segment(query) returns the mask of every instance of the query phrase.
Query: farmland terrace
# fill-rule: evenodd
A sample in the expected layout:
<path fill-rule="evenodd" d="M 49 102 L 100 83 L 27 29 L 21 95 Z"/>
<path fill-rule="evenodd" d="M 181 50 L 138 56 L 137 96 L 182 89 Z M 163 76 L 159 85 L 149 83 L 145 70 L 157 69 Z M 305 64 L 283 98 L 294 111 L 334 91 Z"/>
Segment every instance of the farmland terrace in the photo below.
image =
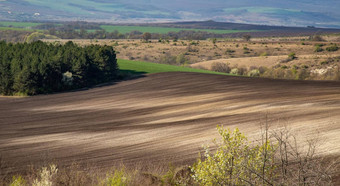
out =
<path fill-rule="evenodd" d="M 153 73 L 137 79 L 119 82 L 113 85 L 99 87 L 86 90 L 56 94 L 19 98 L 0 97 L 0 153 L 6 165 L 6 172 L 14 172 L 26 169 L 30 165 L 38 165 L 44 162 L 55 162 L 59 165 L 69 165 L 74 162 L 81 163 L 91 163 L 100 168 L 107 168 L 117 163 L 123 163 L 127 165 L 133 165 L 139 162 L 171 162 L 179 164 L 193 161 L 198 155 L 201 145 L 210 143 L 213 138 L 217 137 L 216 125 L 222 125 L 233 128 L 238 127 L 253 140 L 260 132 L 260 124 L 264 122 L 264 118 L 268 114 L 268 121 L 272 129 L 287 126 L 296 132 L 301 143 L 317 133 L 321 141 L 319 153 L 323 155 L 339 155 L 340 151 L 340 114 L 340 82 L 295 81 L 263 79 L 183 72 Z"/>

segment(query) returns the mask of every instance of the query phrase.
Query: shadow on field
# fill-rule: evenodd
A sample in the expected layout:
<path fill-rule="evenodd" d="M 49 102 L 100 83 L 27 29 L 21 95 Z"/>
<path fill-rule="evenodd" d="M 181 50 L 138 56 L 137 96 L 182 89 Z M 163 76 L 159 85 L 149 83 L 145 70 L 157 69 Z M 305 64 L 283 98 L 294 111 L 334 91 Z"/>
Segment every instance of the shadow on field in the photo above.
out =
<path fill-rule="evenodd" d="M 144 77 L 147 72 L 140 71 L 128 70 L 119 70 L 119 73 L 118 78 L 119 79 L 108 82 L 103 83 L 96 85 L 91 86 L 89 87 L 85 87 L 85 88 L 68 91 L 69 92 L 73 92 L 92 89 L 92 88 L 96 88 L 105 86 L 109 86 L 114 85 L 120 82 L 125 81 L 133 80 Z"/>
<path fill-rule="evenodd" d="M 148 72 L 141 71 L 127 70 L 119 70 L 121 75 L 127 75 L 125 76 L 134 75 L 140 75 L 145 74 Z"/>
<path fill-rule="evenodd" d="M 46 95 L 50 95 L 63 93 L 72 92 L 76 92 L 89 90 L 95 88 L 101 87 L 114 85 L 120 82 L 126 81 L 133 80 L 144 77 L 147 72 L 138 71 L 130 70 L 119 70 L 119 74 L 117 79 L 109 82 L 101 83 L 99 84 L 86 87 L 77 89 L 66 90 L 64 91 L 56 92 L 45 94 Z"/>

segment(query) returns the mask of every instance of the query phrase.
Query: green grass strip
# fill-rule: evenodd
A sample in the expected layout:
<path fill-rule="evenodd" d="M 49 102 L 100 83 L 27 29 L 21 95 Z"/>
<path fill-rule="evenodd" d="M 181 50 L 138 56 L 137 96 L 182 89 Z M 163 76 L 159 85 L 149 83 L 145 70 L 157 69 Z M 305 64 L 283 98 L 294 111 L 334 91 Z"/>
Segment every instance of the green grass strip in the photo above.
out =
<path fill-rule="evenodd" d="M 4 27 L 8 27 L 11 26 L 17 28 L 23 28 L 32 27 L 43 24 L 41 23 L 25 22 L 12 22 L 2 21 L 1 23 L 0 21 L 0 25 Z"/>
<path fill-rule="evenodd" d="M 229 75 L 229 74 L 211 71 L 207 70 L 197 69 L 187 67 L 170 65 L 154 63 L 149 62 L 135 61 L 120 59 L 118 59 L 118 64 L 120 69 L 123 73 L 138 74 L 148 74 L 152 73 L 169 72 L 192 72 L 201 73 L 212 74 L 225 75 Z"/>

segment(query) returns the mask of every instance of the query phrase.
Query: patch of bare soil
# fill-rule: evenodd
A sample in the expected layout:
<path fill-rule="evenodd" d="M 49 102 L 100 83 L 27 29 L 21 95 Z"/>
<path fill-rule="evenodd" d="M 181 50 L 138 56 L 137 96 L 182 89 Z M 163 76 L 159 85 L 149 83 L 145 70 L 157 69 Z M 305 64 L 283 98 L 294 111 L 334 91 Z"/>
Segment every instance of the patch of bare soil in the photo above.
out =
<path fill-rule="evenodd" d="M 0 154 L 8 167 L 4 168 L 8 172 L 26 169 L 30 165 L 39 165 L 45 162 L 55 162 L 59 165 L 68 165 L 74 162 L 80 162 L 94 165 L 98 168 L 106 168 L 118 163 L 133 165 L 139 162 L 171 162 L 178 163 L 189 162 L 197 158 L 201 145 L 210 143 L 212 139 L 218 137 L 215 125 L 222 125 L 233 128 L 237 127 L 252 138 L 260 133 L 260 126 L 267 114 L 272 128 L 287 126 L 297 131 L 298 136 L 301 141 L 317 136 L 321 139 L 319 153 L 326 155 L 340 155 L 340 83 L 334 82 L 293 81 L 223 76 L 193 73 L 160 73 L 133 80 L 121 82 L 114 85 L 72 92 L 21 98 L 0 97 Z"/>

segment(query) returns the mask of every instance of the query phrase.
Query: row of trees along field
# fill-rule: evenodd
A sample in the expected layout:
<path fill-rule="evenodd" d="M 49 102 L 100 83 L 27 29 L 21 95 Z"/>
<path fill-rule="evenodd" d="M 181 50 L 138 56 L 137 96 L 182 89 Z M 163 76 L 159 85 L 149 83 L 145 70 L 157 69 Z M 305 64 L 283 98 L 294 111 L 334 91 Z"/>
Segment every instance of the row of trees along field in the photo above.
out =
<path fill-rule="evenodd" d="M 91 45 L 85 47 L 81 47 L 71 42 L 66 43 L 65 45 L 55 44 L 49 44 L 39 41 L 31 43 L 20 43 L 14 44 L 1 41 L 0 46 L 0 94 L 5 95 L 31 95 L 44 93 L 48 93 L 78 88 L 85 87 L 112 80 L 117 79 L 118 69 L 116 55 L 112 47 L 108 46 Z"/>

